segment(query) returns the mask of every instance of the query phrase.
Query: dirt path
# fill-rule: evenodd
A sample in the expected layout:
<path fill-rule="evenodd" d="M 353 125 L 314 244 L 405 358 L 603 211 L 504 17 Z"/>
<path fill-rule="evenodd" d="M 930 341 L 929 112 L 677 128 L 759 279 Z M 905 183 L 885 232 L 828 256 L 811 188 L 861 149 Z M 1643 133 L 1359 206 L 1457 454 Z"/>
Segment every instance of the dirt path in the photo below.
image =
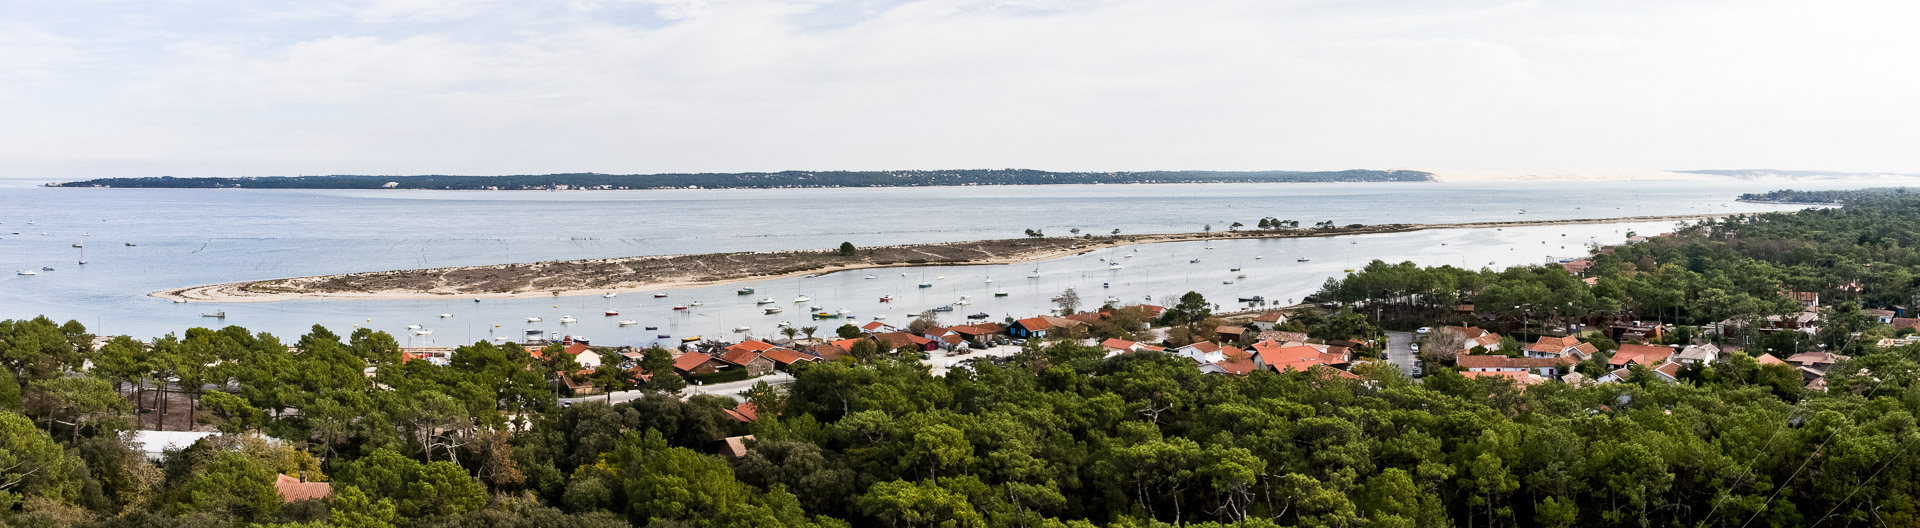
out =
<path fill-rule="evenodd" d="M 650 256 L 370 272 L 203 285 L 153 292 L 154 297 L 201 302 L 269 302 L 299 299 L 365 299 L 488 298 L 589 295 L 651 291 L 863 269 L 935 265 L 994 265 L 1045 260 L 1095 250 L 1132 245 L 1210 240 L 1324 237 L 1431 230 L 1694 220 L 1729 216 L 1723 214 L 1620 217 L 1592 219 L 1423 224 L 1356 225 L 1323 229 L 1302 229 L 1008 239 L 861 248 L 849 257 L 832 250 L 751 252 Z"/>

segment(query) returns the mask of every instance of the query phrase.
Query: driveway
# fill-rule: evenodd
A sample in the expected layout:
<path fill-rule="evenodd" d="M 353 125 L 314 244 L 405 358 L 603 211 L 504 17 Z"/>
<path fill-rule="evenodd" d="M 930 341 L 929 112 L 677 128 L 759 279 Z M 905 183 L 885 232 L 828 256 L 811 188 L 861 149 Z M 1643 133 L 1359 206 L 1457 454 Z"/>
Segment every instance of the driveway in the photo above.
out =
<path fill-rule="evenodd" d="M 1388 345 L 1385 352 L 1390 363 L 1397 366 L 1402 373 L 1411 376 L 1418 361 L 1416 355 L 1412 350 L 1410 345 L 1415 341 L 1415 335 L 1410 332 L 1401 332 L 1390 331 L 1386 332 L 1388 339 Z"/>

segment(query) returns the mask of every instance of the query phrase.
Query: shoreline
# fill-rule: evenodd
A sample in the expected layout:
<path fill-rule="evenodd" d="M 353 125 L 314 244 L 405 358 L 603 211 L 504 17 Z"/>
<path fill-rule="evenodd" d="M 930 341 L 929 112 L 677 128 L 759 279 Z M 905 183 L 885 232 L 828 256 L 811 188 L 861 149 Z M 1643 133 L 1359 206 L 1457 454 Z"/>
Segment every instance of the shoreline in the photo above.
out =
<path fill-rule="evenodd" d="M 1727 217 L 1730 213 L 1551 220 L 1529 220 L 1440 224 L 1383 224 L 1315 229 L 1235 231 L 1006 239 L 858 248 L 854 256 L 843 256 L 834 250 L 806 250 L 666 255 L 381 271 L 246 281 L 173 288 L 148 293 L 152 297 L 193 302 L 240 303 L 304 300 L 381 300 L 538 298 L 651 292 L 871 269 L 906 267 L 1000 265 L 1041 261 L 1109 248 L 1163 243 L 1226 240 L 1327 237 L 1450 229 L 1469 229 L 1694 220 Z"/>

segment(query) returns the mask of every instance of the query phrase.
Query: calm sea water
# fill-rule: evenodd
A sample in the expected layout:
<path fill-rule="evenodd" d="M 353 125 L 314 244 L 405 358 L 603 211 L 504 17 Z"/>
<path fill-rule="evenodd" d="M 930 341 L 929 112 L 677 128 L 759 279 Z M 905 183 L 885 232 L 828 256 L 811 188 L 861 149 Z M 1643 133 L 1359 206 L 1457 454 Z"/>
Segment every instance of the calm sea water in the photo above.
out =
<path fill-rule="evenodd" d="M 672 291 L 664 300 L 641 295 L 500 300 L 297 301 L 274 303 L 173 303 L 145 296 L 150 291 L 197 284 L 376 270 L 638 255 L 813 248 L 1017 237 L 1027 228 L 1063 236 L 1076 227 L 1088 233 L 1184 232 L 1273 217 L 1311 223 L 1435 223 L 1787 210 L 1793 207 L 1733 202 L 1738 193 L 1779 189 L 1781 183 L 1247 184 L 562 192 L 327 191 L 107 189 L 53 189 L 15 180 L 0 183 L 0 319 L 44 315 L 80 321 L 103 332 L 148 337 L 202 325 L 232 324 L 293 338 L 315 323 L 346 331 L 356 324 L 392 332 L 405 343 L 450 345 L 497 335 L 517 338 L 527 328 L 592 337 L 598 344 L 645 344 L 659 335 L 737 337 L 736 326 L 767 336 L 780 321 L 831 328 L 845 321 L 806 322 L 809 305 L 902 324 L 911 312 L 968 299 L 942 320 L 958 323 L 966 313 L 1027 316 L 1049 308 L 1049 298 L 1070 287 L 1094 304 L 1110 296 L 1129 303 L 1199 291 L 1225 306 L 1241 295 L 1296 301 L 1330 278 L 1373 259 L 1481 267 L 1536 263 L 1583 254 L 1587 243 L 1618 243 L 1631 231 L 1658 233 L 1671 224 L 1605 225 L 1442 231 L 1329 238 L 1162 244 L 1013 266 L 895 269 L 759 282 L 757 296 L 736 296 L 737 285 Z M 754 299 L 775 297 L 785 313 L 765 316 Z M 1869 183 L 1792 184 L 1796 188 L 1848 188 Z M 703 305 L 675 313 L 669 306 L 697 300 Z M 416 323 L 435 332 L 422 337 L 405 328 Z M 224 321 L 198 316 L 219 309 L 229 314 Z M 44 268 L 37 276 L 15 276 L 13 270 Z M 807 306 L 791 303 L 798 294 L 813 298 Z M 637 319 L 639 326 L 619 328 L 619 319 Z M 580 323 L 559 324 L 569 314 Z"/>

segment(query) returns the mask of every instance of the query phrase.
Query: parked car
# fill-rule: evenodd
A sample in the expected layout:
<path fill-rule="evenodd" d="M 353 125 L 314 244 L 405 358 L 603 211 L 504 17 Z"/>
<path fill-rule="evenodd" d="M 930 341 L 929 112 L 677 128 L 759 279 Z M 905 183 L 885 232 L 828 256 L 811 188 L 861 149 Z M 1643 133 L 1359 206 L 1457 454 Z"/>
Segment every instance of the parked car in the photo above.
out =
<path fill-rule="evenodd" d="M 1420 327 L 1414 332 L 1417 334 L 1427 334 L 1431 332 L 1431 327 Z"/>

